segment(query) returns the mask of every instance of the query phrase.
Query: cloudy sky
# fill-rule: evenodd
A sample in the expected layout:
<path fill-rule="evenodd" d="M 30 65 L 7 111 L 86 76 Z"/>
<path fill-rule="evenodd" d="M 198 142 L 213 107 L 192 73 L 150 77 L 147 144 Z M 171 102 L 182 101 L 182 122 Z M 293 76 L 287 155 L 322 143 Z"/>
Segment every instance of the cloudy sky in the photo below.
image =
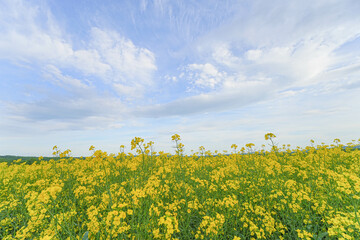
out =
<path fill-rule="evenodd" d="M 160 0 L 88 1 L 54 0 L 42 1 L 0 0 L 0 154 L 33 155 L 51 155 L 53 145 L 57 145 L 64 150 L 70 147 L 74 156 L 87 155 L 90 144 L 101 150 L 117 153 L 122 143 L 130 150 L 130 140 L 136 136 L 155 142 L 155 150 L 174 151 L 170 136 L 176 133 L 181 135 L 187 154 L 203 145 L 208 150 L 229 150 L 232 143 L 242 146 L 252 141 L 258 147 L 265 143 L 264 133 L 275 132 L 278 144 L 308 145 L 310 140 L 329 143 L 336 137 L 345 142 L 360 138 L 360 0 L 304 0 L 284 1 L 230 0 L 172 1 Z"/>

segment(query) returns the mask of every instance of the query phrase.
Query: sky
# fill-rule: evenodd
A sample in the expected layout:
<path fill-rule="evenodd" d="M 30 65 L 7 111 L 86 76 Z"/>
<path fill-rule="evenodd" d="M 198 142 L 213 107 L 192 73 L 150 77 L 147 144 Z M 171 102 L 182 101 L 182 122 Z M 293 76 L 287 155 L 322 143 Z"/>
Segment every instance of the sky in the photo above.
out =
<path fill-rule="evenodd" d="M 53 146 L 57 145 L 61 150 L 71 149 L 74 156 L 85 156 L 91 154 L 88 149 L 91 145 L 110 153 L 118 153 L 120 145 L 126 145 L 125 151 L 129 152 L 131 139 L 138 136 L 155 143 L 155 151 L 175 152 L 171 136 L 176 133 L 180 135 L 187 155 L 203 146 L 208 150 L 229 150 L 232 143 L 241 146 L 251 142 L 259 149 L 265 142 L 264 135 L 269 132 L 276 134 L 276 143 L 305 147 L 313 139 L 317 145 L 323 142 L 329 144 L 336 138 L 346 143 L 360 138 L 360 0 L 272 0 L 223 0 L 175 1 L 157 0 L 90 1 L 80 0 L 0 0 L 0 155 L 51 156 Z"/>

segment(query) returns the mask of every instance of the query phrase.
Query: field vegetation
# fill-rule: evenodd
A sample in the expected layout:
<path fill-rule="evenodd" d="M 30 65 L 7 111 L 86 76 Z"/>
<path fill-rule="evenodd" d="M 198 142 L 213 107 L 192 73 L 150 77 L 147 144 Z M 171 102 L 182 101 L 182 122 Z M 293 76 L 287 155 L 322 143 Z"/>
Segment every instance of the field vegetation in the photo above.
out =
<path fill-rule="evenodd" d="M 358 210 L 360 206 L 360 151 L 354 140 L 345 148 L 337 138 L 332 145 L 319 144 L 315 146 L 313 141 L 309 147 L 292 149 L 286 145 L 278 147 L 274 140 L 276 135 L 269 133 L 264 136 L 271 147 L 267 152 L 264 147 L 256 150 L 254 144 L 250 143 L 241 149 L 235 144 L 231 145 L 232 153 L 208 152 L 204 147 L 200 147 L 198 152 L 191 155 L 184 155 L 184 148 L 179 135 L 175 134 L 172 139 L 176 149 L 175 154 L 154 151 L 154 142 L 145 143 L 142 138 L 134 138 L 131 144 L 137 155 L 123 151 L 125 147 L 121 145 L 119 154 L 109 154 L 90 146 L 92 156 L 83 158 L 72 158 L 70 149 L 63 152 L 54 146 L 54 155 L 58 158 L 46 161 L 41 158 L 29 164 L 22 160 L 0 162 L 0 239 L 218 239 L 360 239 L 360 223 Z"/>

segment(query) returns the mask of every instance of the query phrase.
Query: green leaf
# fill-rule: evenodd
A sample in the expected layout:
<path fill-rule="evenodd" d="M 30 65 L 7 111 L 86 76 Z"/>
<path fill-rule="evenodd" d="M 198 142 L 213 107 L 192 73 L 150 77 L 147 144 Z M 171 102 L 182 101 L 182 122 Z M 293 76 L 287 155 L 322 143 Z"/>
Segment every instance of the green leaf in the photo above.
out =
<path fill-rule="evenodd" d="M 318 240 L 322 240 L 324 237 L 328 235 L 328 232 L 324 232 L 322 233 L 321 233 L 318 235 L 316 239 Z"/>

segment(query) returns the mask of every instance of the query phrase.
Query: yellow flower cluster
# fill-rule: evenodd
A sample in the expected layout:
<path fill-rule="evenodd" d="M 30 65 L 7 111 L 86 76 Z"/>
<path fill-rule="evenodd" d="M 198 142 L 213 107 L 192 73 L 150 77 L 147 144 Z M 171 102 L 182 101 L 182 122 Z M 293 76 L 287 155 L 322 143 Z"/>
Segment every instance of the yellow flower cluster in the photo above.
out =
<path fill-rule="evenodd" d="M 219 235 L 219 230 L 221 230 L 225 221 L 225 217 L 222 215 L 218 213 L 217 212 L 215 217 L 205 216 L 203 217 L 197 232 L 195 236 L 196 239 L 203 239 L 206 237 L 214 238 L 215 237 Z"/>
<path fill-rule="evenodd" d="M 310 147 L 290 149 L 288 144 L 279 149 L 274 141 L 275 135 L 271 133 L 265 135 L 265 139 L 270 141 L 271 151 L 259 150 L 251 142 L 237 152 L 238 146 L 233 144 L 231 154 L 212 153 L 201 146 L 199 152 L 189 156 L 184 155 L 184 147 L 178 134 L 173 135 L 171 139 L 176 146 L 175 154 L 160 152 L 156 156 L 152 149 L 154 142 L 144 143 L 144 139 L 136 138 L 131 142 L 131 148 L 136 149 L 138 154 L 126 153 L 121 145 L 119 154 L 108 154 L 91 146 L 92 156 L 84 158 L 70 158 L 70 149 L 62 153 L 56 145 L 53 153 L 60 158 L 48 161 L 41 158 L 33 164 L 27 164 L 21 160 L 10 163 L 0 163 L 0 239 L 237 239 L 360 239 L 360 226 L 358 209 L 360 205 L 360 150 L 353 144 L 346 148 L 336 138 L 332 147 L 324 144 L 315 146 L 313 140 Z"/>

